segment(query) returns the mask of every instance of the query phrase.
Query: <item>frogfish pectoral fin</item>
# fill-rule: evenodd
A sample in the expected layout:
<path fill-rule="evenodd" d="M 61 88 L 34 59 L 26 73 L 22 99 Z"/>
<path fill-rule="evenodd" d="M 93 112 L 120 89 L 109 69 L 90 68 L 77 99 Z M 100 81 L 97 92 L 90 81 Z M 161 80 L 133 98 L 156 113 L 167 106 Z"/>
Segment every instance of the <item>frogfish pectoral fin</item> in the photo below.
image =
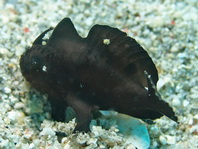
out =
<path fill-rule="evenodd" d="M 92 109 L 93 109 L 91 105 L 88 104 L 84 101 L 75 95 L 73 94 L 68 93 L 67 97 L 65 99 L 69 106 L 71 106 L 74 111 L 75 111 L 76 115 L 77 126 L 76 127 L 74 131 L 77 131 L 82 132 L 80 131 L 88 132 L 90 129 L 89 125 L 91 121 L 92 117 Z"/>

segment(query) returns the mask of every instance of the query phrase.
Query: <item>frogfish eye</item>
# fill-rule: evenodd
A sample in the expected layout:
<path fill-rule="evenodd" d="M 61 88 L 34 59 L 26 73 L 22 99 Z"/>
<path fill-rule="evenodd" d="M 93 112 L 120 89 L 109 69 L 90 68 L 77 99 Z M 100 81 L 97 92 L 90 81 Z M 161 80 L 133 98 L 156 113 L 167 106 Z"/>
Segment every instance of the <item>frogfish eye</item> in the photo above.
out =
<path fill-rule="evenodd" d="M 29 71 L 33 71 L 40 72 L 38 71 L 42 70 L 42 62 L 41 58 L 36 56 L 32 56 L 30 60 Z"/>
<path fill-rule="evenodd" d="M 40 64 L 40 59 L 37 57 L 35 56 L 31 58 L 31 63 L 32 65 L 36 65 Z"/>

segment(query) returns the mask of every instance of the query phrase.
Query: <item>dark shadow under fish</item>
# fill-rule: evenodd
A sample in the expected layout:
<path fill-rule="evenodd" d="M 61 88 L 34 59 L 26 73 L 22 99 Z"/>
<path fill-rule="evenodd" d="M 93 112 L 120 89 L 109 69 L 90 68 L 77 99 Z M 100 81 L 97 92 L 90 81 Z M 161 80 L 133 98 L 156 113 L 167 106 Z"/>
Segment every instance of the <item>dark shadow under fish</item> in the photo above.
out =
<path fill-rule="evenodd" d="M 104 25 L 94 25 L 86 38 L 80 37 L 73 24 L 69 18 L 64 18 L 55 28 L 51 36 L 44 46 L 42 44 L 44 35 L 53 28 L 51 28 L 42 33 L 34 42 L 31 48 L 30 48 L 21 56 L 20 63 L 21 71 L 23 75 L 30 84 L 39 91 L 43 93 L 48 93 L 52 108 L 52 117 L 58 121 L 64 121 L 65 115 L 65 108 L 70 105 L 76 113 L 77 121 L 76 131 L 88 131 L 90 122 L 92 118 L 92 112 L 98 110 L 106 110 L 110 109 L 142 119 L 154 119 L 159 118 L 164 115 L 177 122 L 177 119 L 171 107 L 166 102 L 162 100 L 159 94 L 156 90 L 156 86 L 158 79 L 158 75 L 157 70 L 153 62 L 145 50 L 133 39 L 129 37 L 123 32 L 116 28 L 114 28 Z M 146 86 L 149 90 L 145 89 Z"/>

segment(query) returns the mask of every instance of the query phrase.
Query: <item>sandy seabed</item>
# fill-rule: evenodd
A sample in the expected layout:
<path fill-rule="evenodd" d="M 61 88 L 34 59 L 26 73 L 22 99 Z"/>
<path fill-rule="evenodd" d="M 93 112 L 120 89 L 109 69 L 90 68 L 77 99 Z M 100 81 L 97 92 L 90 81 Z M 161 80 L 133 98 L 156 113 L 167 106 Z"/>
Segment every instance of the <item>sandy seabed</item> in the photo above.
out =
<path fill-rule="evenodd" d="M 179 119 L 179 125 L 165 117 L 157 120 L 155 124 L 147 126 L 150 136 L 151 142 L 150 149 L 194 149 L 198 148 L 198 39 L 198 2 L 195 0 L 158 0 L 154 1 L 150 0 L 137 1 L 133 0 L 110 0 L 106 1 L 102 0 L 56 0 L 2 0 L 0 3 L 0 104 L 0 148 L 5 149 L 11 149 L 15 148 L 22 149 L 44 149 L 61 148 L 65 149 L 70 148 L 99 148 L 103 149 L 110 148 L 118 149 L 125 148 L 134 148 L 131 144 L 125 143 L 125 139 L 118 133 L 116 128 L 105 130 L 99 127 L 94 127 L 93 132 L 86 134 L 80 133 L 75 135 L 71 133 L 76 122 L 72 121 L 68 123 L 58 123 L 50 120 L 50 106 L 45 97 L 29 87 L 22 76 L 18 65 L 20 56 L 41 32 L 52 26 L 54 27 L 57 23 L 65 17 L 71 18 L 78 31 L 82 36 L 86 36 L 91 27 L 95 24 L 104 24 L 118 28 L 137 40 L 147 51 L 155 63 L 159 72 L 158 89 L 163 99 L 171 105 Z M 56 130 L 65 132 L 66 136 L 59 142 L 55 132 Z"/>

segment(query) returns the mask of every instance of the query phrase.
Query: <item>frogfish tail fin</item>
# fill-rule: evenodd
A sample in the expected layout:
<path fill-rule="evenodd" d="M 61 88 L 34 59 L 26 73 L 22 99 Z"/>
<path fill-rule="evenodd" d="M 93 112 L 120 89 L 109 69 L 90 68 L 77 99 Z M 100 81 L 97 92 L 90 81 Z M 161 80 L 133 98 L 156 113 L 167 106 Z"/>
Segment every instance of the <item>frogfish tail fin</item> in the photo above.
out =
<path fill-rule="evenodd" d="M 147 80 L 148 90 L 148 95 L 150 99 L 152 99 L 150 103 L 149 102 L 149 107 L 153 110 L 154 110 L 162 114 L 163 115 L 167 116 L 169 118 L 178 123 L 178 119 L 175 115 L 174 111 L 173 110 L 169 105 L 169 104 L 162 100 L 162 99 L 156 88 L 156 87 L 153 82 L 151 78 L 151 75 L 147 75 L 149 74 L 145 71 L 144 72 L 145 76 Z"/>

